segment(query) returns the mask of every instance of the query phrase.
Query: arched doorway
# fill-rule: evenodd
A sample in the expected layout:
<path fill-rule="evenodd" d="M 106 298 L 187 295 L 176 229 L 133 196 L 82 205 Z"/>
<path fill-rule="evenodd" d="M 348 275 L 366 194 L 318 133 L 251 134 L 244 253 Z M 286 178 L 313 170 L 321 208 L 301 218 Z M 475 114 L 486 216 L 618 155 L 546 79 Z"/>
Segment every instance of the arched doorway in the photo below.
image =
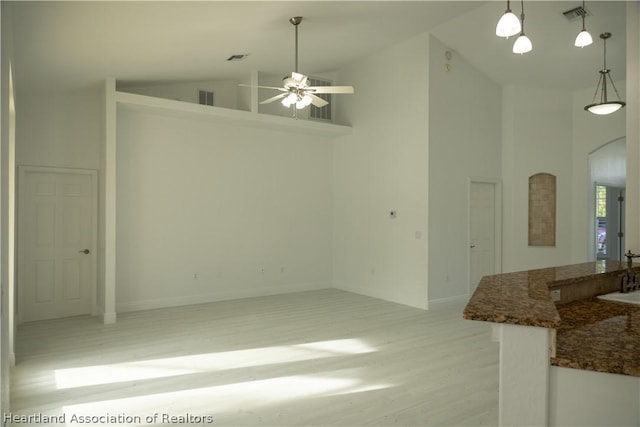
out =
<path fill-rule="evenodd" d="M 591 190 L 590 199 L 590 253 L 594 255 L 594 259 L 605 259 L 620 260 L 624 255 L 624 196 L 626 185 L 626 138 L 622 137 L 607 143 L 590 153 L 589 160 Z"/>

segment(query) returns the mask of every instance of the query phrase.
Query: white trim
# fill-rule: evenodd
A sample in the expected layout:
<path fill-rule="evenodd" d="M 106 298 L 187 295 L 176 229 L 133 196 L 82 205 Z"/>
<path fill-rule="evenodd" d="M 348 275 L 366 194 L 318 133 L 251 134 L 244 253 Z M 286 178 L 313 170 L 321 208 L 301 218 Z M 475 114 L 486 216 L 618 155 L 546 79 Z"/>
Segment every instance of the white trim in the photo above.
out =
<path fill-rule="evenodd" d="M 21 237 L 24 233 L 23 227 L 25 222 L 19 220 L 20 216 L 21 204 L 24 203 L 25 191 L 24 185 L 26 173 L 38 173 L 87 175 L 91 177 L 92 183 L 92 212 L 91 227 L 92 233 L 90 246 L 93 263 L 92 279 L 93 283 L 91 294 L 91 314 L 95 314 L 97 305 L 98 281 L 98 205 L 98 171 L 94 169 L 54 167 L 27 165 L 18 165 L 18 201 L 17 205 L 18 231 L 16 238 L 17 251 L 18 255 L 16 265 L 17 270 L 16 293 L 17 302 L 16 306 L 18 310 L 17 317 L 19 325 L 24 322 L 23 314 L 24 312 L 23 302 L 20 297 L 20 273 L 24 273 L 24 267 L 22 266 L 25 256 L 23 252 L 24 248 L 22 244 Z"/>
<path fill-rule="evenodd" d="M 469 295 L 458 295 L 456 296 L 441 298 L 433 300 L 429 300 L 428 305 L 428 310 L 435 310 L 457 308 L 463 308 L 468 303 L 469 299 Z"/>
<path fill-rule="evenodd" d="M 308 120 L 293 120 L 289 117 L 285 117 L 261 114 L 227 108 L 203 105 L 130 93 L 115 91 L 114 96 L 118 106 L 126 109 L 174 117 L 184 117 L 245 126 L 279 130 L 334 137 L 346 135 L 352 133 L 352 127 Z"/>
<path fill-rule="evenodd" d="M 240 290 L 217 292 L 205 294 L 195 295 L 176 296 L 137 301 L 128 301 L 116 303 L 116 311 L 120 313 L 181 306 L 192 305 L 238 299 L 267 296 L 298 292 L 327 289 L 332 289 L 330 283 L 322 282 L 314 283 L 276 286 L 266 289 Z M 115 313 L 112 313 L 114 323 L 115 321 Z M 106 319 L 109 313 L 103 315 Z"/>
<path fill-rule="evenodd" d="M 104 201 L 103 222 L 102 226 L 104 231 L 104 252 L 103 256 L 104 270 L 102 295 L 103 313 L 115 313 L 116 285 L 116 183 L 117 174 L 116 155 L 117 112 L 115 94 L 115 78 L 109 78 L 105 82 L 104 150 L 103 154 L 104 186 Z"/>
<path fill-rule="evenodd" d="M 347 283 L 335 282 L 333 284 L 333 288 L 353 293 L 403 305 L 424 310 L 427 310 L 429 306 L 427 299 L 418 299 L 410 301 L 398 298 L 398 296 L 393 289 L 385 291 L 373 290 L 365 285 L 360 285 L 362 286 Z"/>

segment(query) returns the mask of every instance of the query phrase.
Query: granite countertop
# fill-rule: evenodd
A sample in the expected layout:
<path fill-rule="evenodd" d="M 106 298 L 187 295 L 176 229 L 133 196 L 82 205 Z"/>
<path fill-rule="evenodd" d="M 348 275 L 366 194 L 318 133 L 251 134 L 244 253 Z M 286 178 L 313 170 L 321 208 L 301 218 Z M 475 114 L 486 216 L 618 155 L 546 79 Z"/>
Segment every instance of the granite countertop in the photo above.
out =
<path fill-rule="evenodd" d="M 483 277 L 463 313 L 465 319 L 556 329 L 556 355 L 549 360 L 552 365 L 563 367 L 635 376 L 640 376 L 640 306 L 600 300 L 593 296 L 583 299 L 556 305 L 551 299 L 549 288 L 578 283 L 588 280 L 621 275 L 626 266 L 616 261 L 599 261 L 588 263 L 487 276 Z"/>
<path fill-rule="evenodd" d="M 486 276 L 482 278 L 463 313 L 464 319 L 548 328 L 559 328 L 561 321 L 561 317 L 550 295 L 549 287 L 553 285 L 566 284 L 609 275 L 618 275 L 624 270 L 625 266 L 616 261 L 598 261 L 586 263 Z"/>
<path fill-rule="evenodd" d="M 576 301 L 558 306 L 558 311 L 562 320 L 556 336 L 556 355 L 551 360 L 551 364 L 557 366 L 636 376 L 640 376 L 640 306 L 629 304 L 605 301 L 592 298 L 586 300 Z"/>

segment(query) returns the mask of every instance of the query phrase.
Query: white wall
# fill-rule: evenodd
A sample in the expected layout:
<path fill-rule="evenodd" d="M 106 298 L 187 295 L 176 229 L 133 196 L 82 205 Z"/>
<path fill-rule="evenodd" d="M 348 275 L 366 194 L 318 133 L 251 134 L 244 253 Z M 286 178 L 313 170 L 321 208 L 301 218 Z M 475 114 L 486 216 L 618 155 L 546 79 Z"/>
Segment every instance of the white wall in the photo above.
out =
<path fill-rule="evenodd" d="M 449 50 L 438 38 L 430 37 L 429 100 L 429 297 L 431 302 L 443 301 L 457 296 L 467 296 L 469 280 L 468 268 L 469 262 L 469 218 L 468 187 L 470 178 L 481 178 L 499 181 L 501 177 L 501 88 L 456 53 L 448 60 L 444 53 Z M 450 72 L 445 68 L 445 64 L 450 64 Z"/>
<path fill-rule="evenodd" d="M 355 62 L 338 73 L 338 84 L 355 84 L 355 95 L 343 95 L 338 101 L 338 122 L 353 126 L 352 134 L 337 139 L 334 144 L 333 183 L 333 281 L 335 287 L 412 306 L 427 307 L 427 262 L 428 132 L 428 36 L 423 34 Z M 392 209 L 398 213 L 396 219 L 390 219 L 389 214 Z"/>
<path fill-rule="evenodd" d="M 625 109 L 606 116 L 598 116 L 584 110 L 584 106 L 592 103 L 594 88 L 590 88 L 573 93 L 572 106 L 572 172 L 572 209 L 571 236 L 572 246 L 570 264 L 595 260 L 595 254 L 593 248 L 594 235 L 595 207 L 593 182 L 590 177 L 589 154 L 600 147 L 612 141 L 625 136 Z M 624 96 L 626 86 L 624 82 L 616 82 L 619 93 Z M 598 77 L 594 76 L 594 85 Z"/>
<path fill-rule="evenodd" d="M 211 80 L 209 81 L 191 82 L 167 84 L 148 85 L 126 86 L 119 85 L 116 90 L 132 93 L 186 102 L 193 103 L 198 103 L 198 90 L 204 90 L 209 91 L 214 93 L 214 106 L 225 108 L 238 109 L 238 99 L 239 91 L 250 91 L 247 89 L 238 87 L 238 82 L 234 80 Z"/>
<path fill-rule="evenodd" d="M 331 260 L 331 141 L 323 137 L 253 128 L 120 110 L 118 114 L 117 153 L 117 194 L 116 309 L 122 311 L 330 287 L 332 271 Z"/>
<path fill-rule="evenodd" d="M 572 154 L 572 95 L 547 89 L 516 87 L 506 87 L 503 91 L 503 151 L 502 164 L 504 188 L 503 268 L 505 272 L 568 264 L 572 262 L 572 245 L 571 234 L 573 217 L 572 206 L 573 185 Z M 556 176 L 556 188 L 557 192 L 556 205 L 556 247 L 528 247 L 528 177 L 541 172 L 550 173 Z"/>
<path fill-rule="evenodd" d="M 100 169 L 100 150 L 103 129 L 102 125 L 103 117 L 102 105 L 100 90 L 96 89 L 69 93 L 57 94 L 52 93 L 44 94 L 19 96 L 21 113 L 17 118 L 17 136 L 19 143 L 16 148 L 16 160 L 19 165 L 31 165 L 75 168 Z"/>

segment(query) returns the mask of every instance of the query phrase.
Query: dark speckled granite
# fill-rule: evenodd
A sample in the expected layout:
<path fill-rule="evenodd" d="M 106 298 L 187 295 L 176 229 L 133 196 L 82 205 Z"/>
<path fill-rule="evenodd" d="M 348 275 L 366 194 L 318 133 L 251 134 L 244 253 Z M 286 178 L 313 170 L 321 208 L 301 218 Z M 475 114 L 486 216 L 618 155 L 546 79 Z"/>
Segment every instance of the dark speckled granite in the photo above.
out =
<path fill-rule="evenodd" d="M 562 320 L 560 326 L 557 330 L 556 345 L 556 356 L 550 360 L 553 365 L 565 367 L 636 376 L 640 376 L 640 306 L 604 301 L 595 298 L 586 300 L 572 302 L 558 306 L 558 310 Z"/>
<path fill-rule="evenodd" d="M 609 261 L 600 261 L 587 263 L 487 276 L 482 278 L 464 311 L 463 315 L 464 319 L 550 328 L 557 328 L 560 324 L 560 316 L 555 305 L 551 300 L 549 289 L 551 285 L 569 284 L 607 275 L 618 275 L 626 267 L 622 263 Z"/>
<path fill-rule="evenodd" d="M 465 319 L 557 329 L 556 356 L 550 361 L 554 365 L 565 367 L 629 375 L 640 376 L 640 306 L 602 301 L 595 298 L 590 298 L 556 306 L 551 300 L 549 288 L 610 276 L 619 275 L 624 271 L 626 265 L 611 261 L 600 261 L 580 264 L 488 276 L 483 277 L 462 314 Z"/>

